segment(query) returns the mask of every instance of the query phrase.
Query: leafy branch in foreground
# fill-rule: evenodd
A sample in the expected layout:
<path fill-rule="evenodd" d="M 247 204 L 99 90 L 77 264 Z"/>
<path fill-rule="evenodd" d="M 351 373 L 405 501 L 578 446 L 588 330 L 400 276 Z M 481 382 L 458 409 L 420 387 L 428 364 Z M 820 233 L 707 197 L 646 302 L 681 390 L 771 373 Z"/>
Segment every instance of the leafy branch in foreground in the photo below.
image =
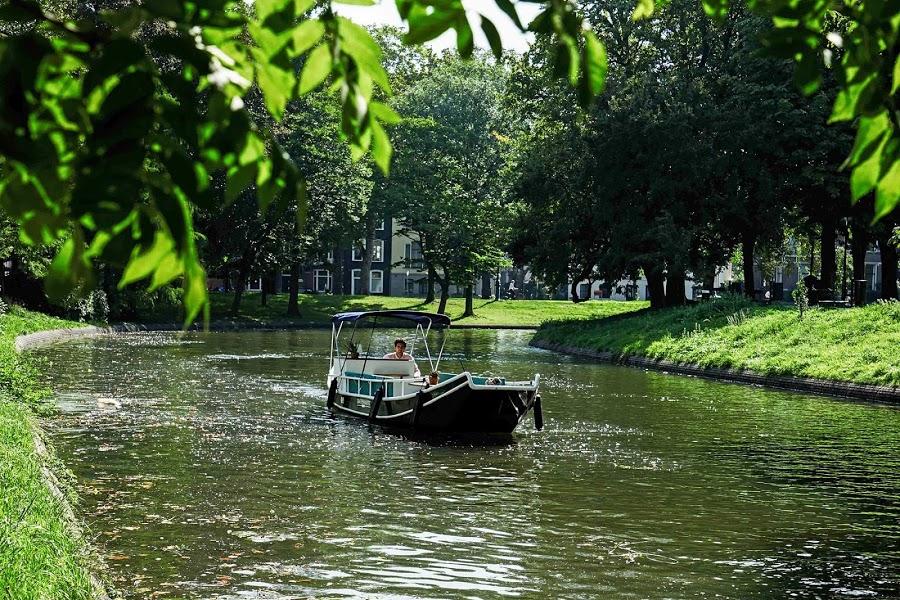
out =
<path fill-rule="evenodd" d="M 261 212 L 296 206 L 298 225 L 302 228 L 308 205 L 305 182 L 268 127 L 247 110 L 248 95 L 261 93 L 268 116 L 279 122 L 289 102 L 328 84 L 342 106 L 341 129 L 356 159 L 368 153 L 385 174 L 393 152 L 384 126 L 400 121 L 393 109 L 373 99 L 376 87 L 387 97 L 391 93 L 379 46 L 365 29 L 334 13 L 330 3 L 313 0 L 257 0 L 254 5 L 230 0 L 153 0 L 91 15 L 92 21 L 78 21 L 51 13 L 34 0 L 11 0 L 0 7 L 0 178 L 0 207 L 18 222 L 22 241 L 31 245 L 61 243 L 46 279 L 46 292 L 55 301 L 93 286 L 95 261 L 122 269 L 121 286 L 148 280 L 151 290 L 182 278 L 187 324 L 208 307 L 204 270 L 198 258 L 192 211 L 234 201 L 242 191 L 254 187 Z M 567 50 L 562 55 L 571 83 L 579 82 L 579 63 L 584 67 L 585 102 L 603 86 L 602 46 L 593 37 L 585 46 L 583 62 L 578 50 L 584 30 L 570 3 L 550 0 L 535 29 L 554 32 Z M 472 54 L 472 31 L 460 0 L 397 0 L 402 15 L 409 23 L 408 43 L 426 41 L 452 26 L 457 32 L 461 54 Z M 495 26 L 483 17 L 480 23 L 498 56 L 503 50 Z M 216 176 L 225 176 L 224 200 L 218 197 L 210 183 Z M 521 27 L 511 0 L 496 2 Z M 346 0 L 351 4 L 372 4 L 371 0 Z"/>

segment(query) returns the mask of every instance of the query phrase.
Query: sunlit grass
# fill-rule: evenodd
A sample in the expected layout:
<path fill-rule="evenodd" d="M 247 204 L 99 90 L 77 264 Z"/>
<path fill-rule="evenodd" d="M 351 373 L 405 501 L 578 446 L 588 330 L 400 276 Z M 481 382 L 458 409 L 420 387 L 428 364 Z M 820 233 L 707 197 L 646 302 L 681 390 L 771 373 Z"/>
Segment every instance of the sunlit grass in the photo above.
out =
<path fill-rule="evenodd" d="M 474 304 L 475 316 L 461 319 L 466 304 L 463 298 L 450 298 L 447 307 L 447 314 L 458 324 L 492 326 L 501 325 L 535 327 L 546 321 L 564 318 L 599 318 L 645 308 L 649 304 L 642 302 L 589 301 L 577 304 L 567 301 L 535 300 L 493 300 L 475 299 Z M 261 306 L 261 296 L 257 294 L 246 294 L 235 321 L 257 323 L 323 325 L 329 323 L 331 315 L 344 311 L 367 310 L 405 309 L 435 312 L 439 306 L 437 302 L 426 304 L 420 298 L 373 296 L 300 295 L 300 318 L 287 317 L 287 294 L 269 295 L 267 307 Z M 227 293 L 211 293 L 212 320 L 229 319 L 232 295 Z M 147 322 L 153 321 L 178 322 L 177 314 L 158 313 L 145 316 L 143 320 Z"/>
<path fill-rule="evenodd" d="M 15 353 L 13 345 L 15 336 L 46 329 L 80 325 L 13 307 L 8 313 L 0 316 L 0 599 L 75 599 L 90 598 L 92 592 L 88 572 L 84 566 L 84 544 L 68 532 L 61 506 L 44 483 L 41 470 L 46 468 L 45 460 L 36 454 L 31 409 L 43 406 L 39 403 L 46 397 L 46 389 L 38 382 L 36 370 L 27 360 Z"/>
<path fill-rule="evenodd" d="M 637 355 L 709 367 L 748 369 L 765 375 L 791 375 L 831 380 L 900 386 L 900 303 L 878 303 L 854 309 L 811 309 L 801 318 L 792 306 L 760 306 L 739 298 L 729 298 L 720 301 L 681 308 L 647 311 L 613 320 L 595 320 L 551 323 L 541 328 L 536 335 L 536 339 L 582 348 L 625 355 Z"/>

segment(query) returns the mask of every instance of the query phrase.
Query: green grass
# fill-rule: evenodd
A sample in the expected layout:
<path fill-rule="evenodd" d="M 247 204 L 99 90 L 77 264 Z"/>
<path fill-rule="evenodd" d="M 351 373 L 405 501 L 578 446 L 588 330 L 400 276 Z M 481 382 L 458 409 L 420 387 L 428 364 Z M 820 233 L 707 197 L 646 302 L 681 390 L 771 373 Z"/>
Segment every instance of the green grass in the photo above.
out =
<path fill-rule="evenodd" d="M 450 298 L 446 311 L 456 324 L 464 325 L 536 327 L 548 320 L 564 318 L 599 318 L 647 307 L 647 302 L 635 302 L 592 301 L 576 304 L 566 301 L 524 300 L 502 301 L 476 299 L 474 303 L 475 317 L 460 319 L 464 309 L 464 298 Z M 408 309 L 432 312 L 437 310 L 438 303 L 425 304 L 420 298 L 380 296 L 357 296 L 301 295 L 300 300 L 300 318 L 286 317 L 287 295 L 283 294 L 268 297 L 268 306 L 261 307 L 259 294 L 247 294 L 243 299 L 240 312 L 233 321 L 248 323 L 323 325 L 330 323 L 330 317 L 337 312 L 360 310 Z M 232 320 L 229 314 L 232 295 L 224 293 L 211 293 L 211 317 L 213 321 L 226 319 Z M 170 311 L 144 315 L 143 322 L 178 322 L 178 316 Z"/>
<path fill-rule="evenodd" d="M 738 298 L 728 298 L 716 302 L 658 311 L 643 311 L 617 319 L 548 323 L 537 332 L 535 339 L 563 344 L 569 346 L 624 355 L 636 355 L 710 367 L 747 369 L 764 375 L 789 375 L 858 383 L 900 386 L 900 303 L 878 303 L 854 309 L 811 309 L 801 319 L 793 306 L 759 306 Z"/>
<path fill-rule="evenodd" d="M 33 409 L 43 409 L 47 391 L 39 382 L 36 371 L 26 359 L 16 354 L 13 345 L 17 335 L 53 328 L 74 327 L 81 325 L 12 307 L 7 314 L 0 315 L 0 599 L 84 599 L 92 597 L 92 589 L 85 563 L 87 554 L 83 542 L 73 537 L 67 529 L 61 506 L 44 482 L 41 470 L 51 466 L 35 452 Z"/>

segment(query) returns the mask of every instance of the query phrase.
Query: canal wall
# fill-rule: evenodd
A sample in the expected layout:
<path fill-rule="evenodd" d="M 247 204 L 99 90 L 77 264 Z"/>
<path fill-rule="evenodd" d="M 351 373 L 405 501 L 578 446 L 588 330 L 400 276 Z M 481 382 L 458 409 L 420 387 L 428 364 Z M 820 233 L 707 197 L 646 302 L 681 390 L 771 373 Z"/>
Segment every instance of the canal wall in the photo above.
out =
<path fill-rule="evenodd" d="M 532 340 L 531 346 L 570 355 L 591 358 L 597 361 L 673 373 L 768 387 L 787 390 L 848 398 L 896 405 L 900 405 L 900 388 L 789 376 L 765 375 L 746 370 L 705 367 L 699 365 L 677 363 L 663 359 L 657 359 L 639 356 L 625 356 L 611 352 L 597 351 L 544 341 Z"/>

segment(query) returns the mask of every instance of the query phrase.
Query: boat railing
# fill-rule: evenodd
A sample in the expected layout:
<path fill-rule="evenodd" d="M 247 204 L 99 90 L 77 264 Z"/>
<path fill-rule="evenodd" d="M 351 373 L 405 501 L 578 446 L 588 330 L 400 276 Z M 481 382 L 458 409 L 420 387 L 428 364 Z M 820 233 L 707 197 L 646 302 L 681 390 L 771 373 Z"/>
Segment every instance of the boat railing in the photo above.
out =
<path fill-rule="evenodd" d="M 339 390 L 342 395 L 354 397 L 371 399 L 381 386 L 385 386 L 385 395 L 383 401 L 389 401 L 415 394 L 424 389 L 425 377 L 394 377 L 360 373 L 348 374 L 344 373 L 337 376 Z M 499 386 L 512 391 L 527 391 L 534 390 L 539 384 L 539 373 L 533 381 L 505 381 L 501 384 L 486 383 L 482 384 L 476 383 L 472 375 L 466 371 L 439 382 L 441 386 L 467 379 L 470 386 L 474 389 L 493 389 Z"/>

